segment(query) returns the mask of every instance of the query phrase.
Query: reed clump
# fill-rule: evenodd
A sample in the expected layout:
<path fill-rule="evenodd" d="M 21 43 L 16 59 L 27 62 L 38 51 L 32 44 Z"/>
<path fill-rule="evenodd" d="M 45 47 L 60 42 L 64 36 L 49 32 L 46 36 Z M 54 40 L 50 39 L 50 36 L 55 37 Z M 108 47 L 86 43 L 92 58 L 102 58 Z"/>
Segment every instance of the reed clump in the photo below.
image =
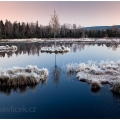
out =
<path fill-rule="evenodd" d="M 91 89 L 100 89 L 103 83 L 104 84 L 110 84 L 111 86 L 111 91 L 118 93 L 120 93 L 120 60 L 116 61 L 117 62 L 107 60 L 105 61 L 104 62 L 103 60 L 99 63 L 93 61 L 89 61 L 86 63 L 82 62 L 82 63 L 80 62 L 79 64 L 75 63 L 70 63 L 66 65 L 67 67 L 67 73 L 76 72 L 76 76 L 80 81 L 89 83 L 91 85 Z"/>
<path fill-rule="evenodd" d="M 40 82 L 41 80 L 43 81 L 47 80 L 49 73 L 49 71 L 45 68 L 40 69 L 36 66 L 32 66 L 30 65 L 25 68 L 19 67 L 15 67 L 2 70 L 4 69 L 0 69 L 0 86 L 19 86 L 23 85 L 36 84 Z"/>
<path fill-rule="evenodd" d="M 41 48 L 41 52 L 55 53 L 62 53 L 69 52 L 71 50 L 69 48 L 64 46 L 59 46 L 61 47 L 43 47 Z"/>

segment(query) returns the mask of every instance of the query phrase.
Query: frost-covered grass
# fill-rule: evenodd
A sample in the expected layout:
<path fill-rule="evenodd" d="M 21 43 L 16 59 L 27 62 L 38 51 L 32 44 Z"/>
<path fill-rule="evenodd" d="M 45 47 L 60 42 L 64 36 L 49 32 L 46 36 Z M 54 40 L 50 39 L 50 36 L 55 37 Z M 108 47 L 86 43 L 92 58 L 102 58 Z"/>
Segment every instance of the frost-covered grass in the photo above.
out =
<path fill-rule="evenodd" d="M 111 89 L 110 90 L 117 93 L 120 93 L 120 77 L 116 80 L 111 82 Z"/>
<path fill-rule="evenodd" d="M 70 63 L 68 64 L 67 65 L 67 72 L 70 73 L 76 71 L 76 70 L 78 66 L 78 64 L 76 63 Z"/>
<path fill-rule="evenodd" d="M 112 85 L 112 86 L 111 90 L 115 92 L 120 93 L 120 60 L 116 61 L 116 62 L 108 60 L 104 61 L 103 60 L 98 63 L 97 62 L 89 61 L 86 63 L 82 62 L 81 64 L 81 61 L 78 65 L 78 63 L 70 63 L 66 65 L 67 69 L 67 73 L 75 72 L 76 73 L 76 77 L 81 81 L 86 82 L 90 84 L 92 89 L 96 89 L 101 87 L 102 84 L 108 84 Z"/>
<path fill-rule="evenodd" d="M 95 80 L 91 82 L 91 88 L 94 89 L 98 89 L 102 86 L 99 80 Z"/>
<path fill-rule="evenodd" d="M 6 46 L 0 46 L 0 51 L 4 51 L 2 50 L 7 51 L 9 50 L 10 51 L 17 51 L 17 46 L 12 45 L 10 48 L 7 44 Z"/>
<path fill-rule="evenodd" d="M 15 67 L 6 69 L 2 69 L 1 67 L 0 72 L 0 86 L 14 86 L 25 85 L 32 84 L 36 84 L 40 82 L 40 80 L 43 81 L 45 81 L 47 78 L 49 74 L 48 70 L 45 68 L 40 69 L 36 66 L 32 66 L 30 65 L 25 68 L 19 67 Z"/>
<path fill-rule="evenodd" d="M 61 47 L 43 47 L 41 48 L 41 52 L 51 52 L 49 53 L 55 52 L 55 53 L 59 52 L 60 53 L 69 52 L 71 50 L 69 48 L 64 46 L 59 46 Z"/>

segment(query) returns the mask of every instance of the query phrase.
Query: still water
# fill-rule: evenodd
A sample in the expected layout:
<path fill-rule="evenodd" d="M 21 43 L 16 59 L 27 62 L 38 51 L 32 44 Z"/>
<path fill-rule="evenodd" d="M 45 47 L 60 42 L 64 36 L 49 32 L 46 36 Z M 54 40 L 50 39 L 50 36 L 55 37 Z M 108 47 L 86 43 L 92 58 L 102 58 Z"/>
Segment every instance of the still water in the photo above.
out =
<path fill-rule="evenodd" d="M 87 118 L 120 118 L 120 96 L 113 93 L 109 90 L 111 86 L 105 85 L 97 92 L 91 91 L 89 84 L 78 81 L 75 75 L 69 75 L 63 70 L 63 66 L 69 63 L 74 62 L 78 63 L 80 62 L 86 62 L 89 60 L 97 61 L 110 59 L 109 60 L 116 61 L 120 59 L 120 44 L 101 44 L 69 43 L 57 43 L 57 45 L 64 45 L 70 48 L 72 50 L 68 53 L 62 54 L 57 54 L 41 53 L 40 48 L 44 46 L 51 46 L 54 44 L 50 42 L 51 43 L 6 43 L 10 46 L 15 45 L 19 48 L 15 53 L 9 52 L 0 52 L 0 67 L 4 69 L 14 67 L 14 66 L 25 67 L 28 65 L 37 65 L 39 69 L 43 67 L 48 68 L 49 72 L 49 77 L 47 81 L 43 83 L 39 83 L 38 85 L 35 85 L 28 88 L 24 87 L 19 90 L 19 91 L 14 89 L 8 88 L 0 88 L 0 118 L 57 118 Z M 57 77 L 55 77 L 54 72 L 57 71 Z M 6 45 L 5 43 L 1 43 L 0 45 Z"/>

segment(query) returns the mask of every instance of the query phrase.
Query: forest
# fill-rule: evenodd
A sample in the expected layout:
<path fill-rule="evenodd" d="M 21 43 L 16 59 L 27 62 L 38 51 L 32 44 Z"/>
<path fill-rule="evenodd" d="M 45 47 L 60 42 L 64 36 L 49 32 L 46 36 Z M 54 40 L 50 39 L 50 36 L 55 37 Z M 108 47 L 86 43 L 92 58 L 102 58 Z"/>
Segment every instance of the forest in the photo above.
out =
<path fill-rule="evenodd" d="M 45 26 L 42 25 L 38 23 L 38 21 L 35 22 L 37 23 L 30 22 L 32 23 L 27 23 L 23 22 L 21 23 L 16 21 L 12 23 L 11 22 L 7 20 L 4 23 L 1 19 L 0 21 L 0 39 L 14 39 L 31 38 L 54 38 L 54 34 L 51 29 L 51 26 L 49 24 Z M 120 29 L 117 28 L 117 26 L 113 25 L 112 28 L 104 30 L 105 29 L 99 30 L 92 29 L 88 30 L 87 30 L 83 27 L 79 25 L 78 27 L 76 24 L 62 24 L 64 25 L 60 25 L 60 29 L 56 36 L 56 38 L 115 38 L 120 37 Z"/>

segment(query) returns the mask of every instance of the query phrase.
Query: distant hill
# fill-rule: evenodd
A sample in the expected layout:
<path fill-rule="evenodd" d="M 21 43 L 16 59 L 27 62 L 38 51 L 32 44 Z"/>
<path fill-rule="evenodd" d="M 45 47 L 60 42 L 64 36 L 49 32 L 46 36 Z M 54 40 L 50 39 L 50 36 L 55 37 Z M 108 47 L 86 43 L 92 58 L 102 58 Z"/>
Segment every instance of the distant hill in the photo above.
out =
<path fill-rule="evenodd" d="M 85 30 L 89 30 L 92 29 L 96 30 L 100 30 L 105 29 L 103 30 L 110 29 L 113 27 L 111 26 L 93 26 L 91 27 L 84 27 Z M 115 25 L 119 28 L 117 29 L 120 29 L 120 25 Z"/>

